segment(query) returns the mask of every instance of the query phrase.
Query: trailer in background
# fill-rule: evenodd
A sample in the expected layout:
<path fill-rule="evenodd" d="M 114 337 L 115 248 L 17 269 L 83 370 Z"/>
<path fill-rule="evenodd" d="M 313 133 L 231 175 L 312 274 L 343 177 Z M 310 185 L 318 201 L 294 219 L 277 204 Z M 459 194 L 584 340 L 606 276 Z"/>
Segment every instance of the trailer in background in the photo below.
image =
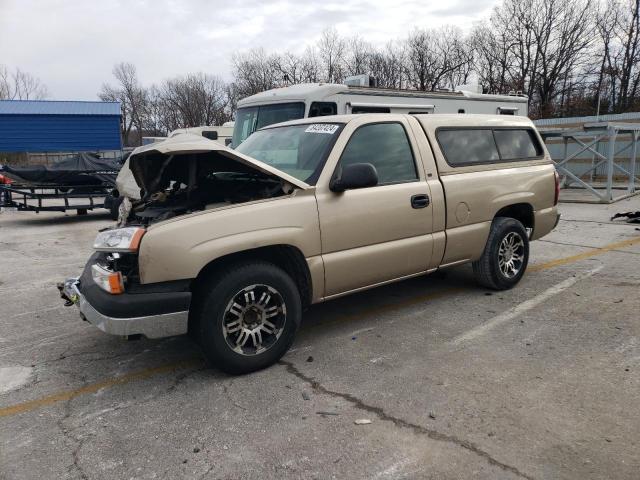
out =
<path fill-rule="evenodd" d="M 97 208 L 110 208 L 104 204 L 112 189 L 113 185 L 31 185 L 10 183 L 12 184 L 0 184 L 0 208 L 7 208 L 38 213 L 42 211 L 52 211 L 63 212 L 75 210 L 79 216 Z"/>

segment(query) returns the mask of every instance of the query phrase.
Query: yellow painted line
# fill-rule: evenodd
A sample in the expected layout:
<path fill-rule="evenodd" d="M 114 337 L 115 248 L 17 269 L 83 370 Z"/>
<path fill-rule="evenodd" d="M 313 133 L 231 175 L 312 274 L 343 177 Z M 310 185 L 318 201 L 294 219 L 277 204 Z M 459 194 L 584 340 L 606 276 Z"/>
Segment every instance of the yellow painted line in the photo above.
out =
<path fill-rule="evenodd" d="M 528 271 L 534 272 L 556 267 L 572 263 L 604 253 L 622 248 L 631 246 L 640 243 L 640 236 L 623 241 L 614 243 L 601 247 L 592 249 L 572 256 L 550 261 L 545 263 L 532 265 L 528 267 Z"/>
<path fill-rule="evenodd" d="M 0 417 L 6 417 L 30 411 L 42 407 L 69 400 L 79 396 L 96 392 L 102 389 L 129 383 L 138 380 L 146 379 L 159 374 L 166 373 L 197 365 L 199 362 L 194 360 L 145 369 L 84 386 L 74 390 L 63 391 L 37 399 L 2 408 L 0 408 Z"/>
<path fill-rule="evenodd" d="M 0 409 L 0 417 L 5 417 L 27 412 L 63 401 L 69 400 L 85 394 L 94 393 L 103 388 L 109 388 L 117 385 L 121 385 L 148 378 L 157 375 L 197 365 L 201 361 L 195 360 L 145 369 L 95 383 L 73 390 L 63 391 L 37 399 L 6 407 Z M 332 323 L 359 319 L 370 315 L 383 313 L 444 297 L 463 291 L 463 288 L 452 287 L 439 291 L 415 297 L 395 303 L 367 309 L 357 313 L 342 316 L 331 322 L 322 323 L 318 326 L 325 326 Z M 592 249 L 579 254 L 539 264 L 529 266 L 528 270 L 533 272 L 540 271 L 575 262 L 617 249 L 631 246 L 640 243 L 640 236 L 635 238 Z"/>

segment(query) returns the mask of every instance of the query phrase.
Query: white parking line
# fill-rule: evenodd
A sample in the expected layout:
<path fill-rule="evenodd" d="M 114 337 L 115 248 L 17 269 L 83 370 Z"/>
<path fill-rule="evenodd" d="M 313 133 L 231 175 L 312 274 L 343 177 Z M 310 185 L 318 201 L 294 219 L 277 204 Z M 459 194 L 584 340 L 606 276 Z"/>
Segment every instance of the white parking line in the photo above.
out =
<path fill-rule="evenodd" d="M 591 271 L 571 277 L 549 288 L 540 294 L 528 300 L 523 302 L 501 314 L 494 317 L 489 321 L 470 330 L 460 335 L 451 341 L 452 344 L 456 345 L 473 340 L 485 334 L 496 327 L 506 322 L 515 318 L 521 314 L 536 307 L 538 305 L 552 297 L 571 287 L 578 282 L 593 275 L 601 270 L 604 266 L 599 266 Z"/>

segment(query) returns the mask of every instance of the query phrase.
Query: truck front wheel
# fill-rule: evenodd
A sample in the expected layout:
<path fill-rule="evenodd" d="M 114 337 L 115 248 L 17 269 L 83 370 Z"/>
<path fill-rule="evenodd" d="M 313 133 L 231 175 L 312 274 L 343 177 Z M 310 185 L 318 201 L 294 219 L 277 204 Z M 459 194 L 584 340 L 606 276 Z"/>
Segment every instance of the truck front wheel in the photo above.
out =
<path fill-rule="evenodd" d="M 498 217 L 493 221 L 487 242 L 481 258 L 473 263 L 473 269 L 476 279 L 482 286 L 496 290 L 503 290 L 510 289 L 518 283 L 524 274 L 528 263 L 529 253 L 529 242 L 526 230 L 520 221 L 512 218 Z"/>
<path fill-rule="evenodd" d="M 301 319 L 301 303 L 299 291 L 290 276 L 277 266 L 264 262 L 249 262 L 230 266 L 211 277 L 201 289 L 202 295 L 196 312 L 197 318 L 198 340 L 207 356 L 215 366 L 228 373 L 239 374 L 251 372 L 270 366 L 284 355 L 292 343 Z"/>

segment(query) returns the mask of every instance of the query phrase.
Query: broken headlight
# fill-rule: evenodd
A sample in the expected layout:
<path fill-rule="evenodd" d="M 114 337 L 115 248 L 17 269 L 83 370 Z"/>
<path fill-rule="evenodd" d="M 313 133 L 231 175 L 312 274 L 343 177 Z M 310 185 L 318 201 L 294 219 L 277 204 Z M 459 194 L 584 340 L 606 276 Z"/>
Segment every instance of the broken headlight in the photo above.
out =
<path fill-rule="evenodd" d="M 134 253 L 138 251 L 141 239 L 146 231 L 144 228 L 136 227 L 126 227 L 100 232 L 95 239 L 93 247 L 96 251 L 113 252 Z"/>

